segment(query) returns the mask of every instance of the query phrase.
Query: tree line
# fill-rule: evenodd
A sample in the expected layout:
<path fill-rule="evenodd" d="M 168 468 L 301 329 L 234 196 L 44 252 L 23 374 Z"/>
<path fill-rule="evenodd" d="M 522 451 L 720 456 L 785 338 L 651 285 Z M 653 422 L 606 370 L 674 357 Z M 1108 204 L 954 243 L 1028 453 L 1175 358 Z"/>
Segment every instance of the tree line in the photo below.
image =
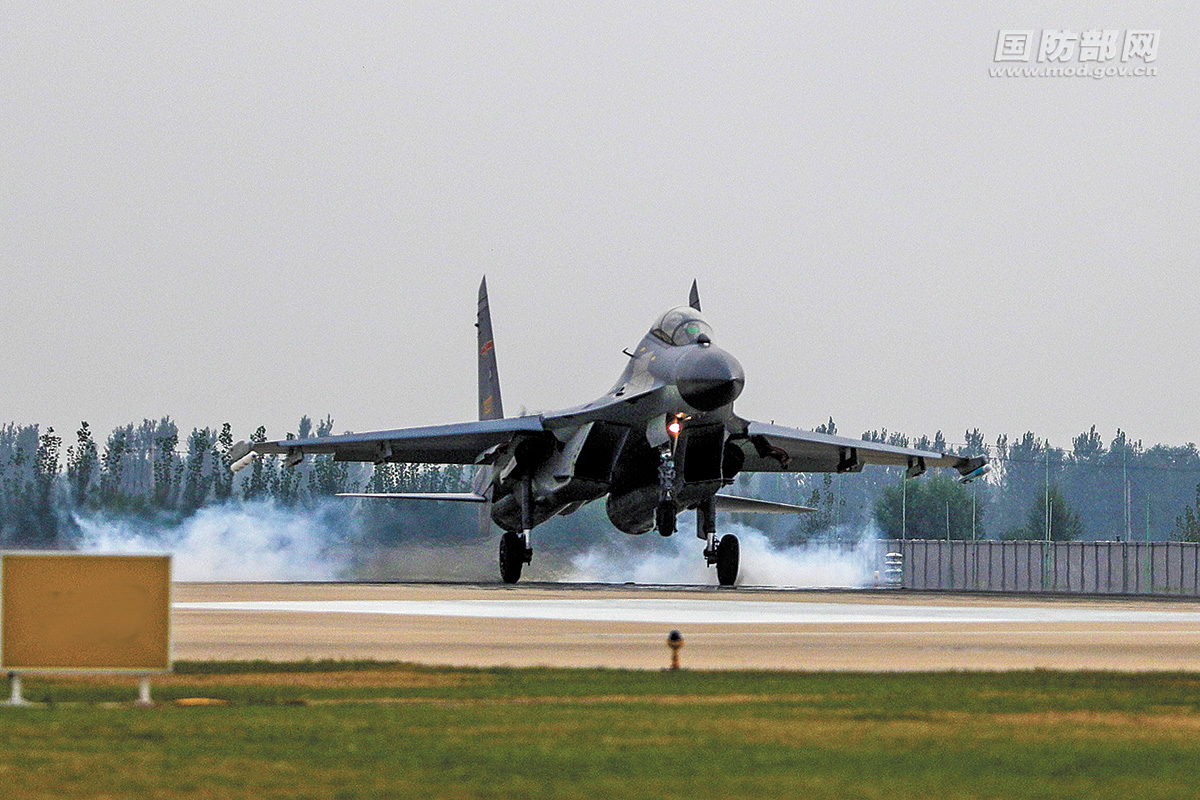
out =
<path fill-rule="evenodd" d="M 1107 442 L 1094 426 L 1073 438 L 1070 447 L 1055 447 L 1030 431 L 1014 439 L 1002 434 L 989 442 L 977 428 L 965 432 L 962 444 L 950 444 L 942 433 L 916 437 L 880 429 L 863 432 L 862 440 L 991 459 L 994 473 L 985 480 L 962 486 L 952 475 L 936 474 L 905 481 L 900 469 L 869 467 L 857 475 L 762 473 L 739 476 L 734 492 L 811 506 L 817 512 L 800 516 L 738 516 L 736 521 L 760 527 L 784 542 L 856 534 L 875 524 L 879 535 L 891 538 L 1178 539 L 1200 542 L 1200 454 L 1194 444 L 1145 446 L 1119 430 Z M 121 425 L 99 441 L 85 421 L 67 441 L 52 428 L 11 423 L 0 428 L 0 547 L 71 547 L 78 533 L 78 515 L 141 517 L 160 523 L 176 522 L 207 506 L 246 501 L 270 501 L 285 506 L 311 506 L 340 492 L 465 491 L 473 468 L 454 465 L 366 464 L 334 461 L 331 455 L 314 456 L 292 467 L 276 456 L 259 457 L 237 475 L 230 471 L 230 451 L 236 439 L 229 424 L 193 429 L 185 437 L 171 417 Z M 479 526 L 451 504 L 370 503 L 365 514 L 371 537 L 386 541 L 405 532 L 420 539 L 453 526 L 453 541 L 478 535 Z M 334 420 L 302 417 L 290 438 L 332 435 Z M 572 533 L 574 539 L 605 533 L 602 514 L 584 514 L 571 518 L 588 529 Z M 831 418 L 816 428 L 817 432 L 839 433 Z M 260 426 L 249 438 L 266 442 L 268 430 Z"/>
<path fill-rule="evenodd" d="M 308 506 L 344 491 L 463 491 L 464 468 L 406 464 L 368 465 L 334 461 L 332 456 L 320 455 L 292 467 L 276 456 L 257 457 L 247 469 L 233 474 L 230 455 L 235 439 L 229 422 L 217 427 L 194 428 L 185 438 L 170 416 L 117 427 L 99 442 L 87 422 L 82 423 L 69 443 L 51 427 L 10 423 L 0 428 L 0 546 L 41 548 L 70 547 L 78 534 L 76 515 L 98 515 L 143 518 L 161 525 L 177 522 L 206 506 L 249 501 L 272 501 L 285 506 Z M 331 416 L 315 423 L 306 415 L 288 437 L 330 436 L 335 428 Z M 267 429 L 261 425 L 250 437 L 253 441 L 267 441 Z"/>

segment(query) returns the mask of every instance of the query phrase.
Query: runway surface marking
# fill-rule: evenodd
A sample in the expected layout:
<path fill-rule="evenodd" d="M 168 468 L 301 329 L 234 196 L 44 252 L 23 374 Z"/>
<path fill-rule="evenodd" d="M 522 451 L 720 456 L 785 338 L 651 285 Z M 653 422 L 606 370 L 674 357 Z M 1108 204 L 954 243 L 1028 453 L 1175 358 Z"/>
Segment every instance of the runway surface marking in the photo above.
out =
<path fill-rule="evenodd" d="M 1200 623 L 1200 612 L 1194 611 L 1064 607 L 1059 605 L 971 607 L 840 603 L 729 601 L 699 599 L 549 599 L 541 600 L 466 600 L 438 601 L 370 600 L 179 602 L 172 604 L 175 610 L 333 614 L 353 614 L 500 619 L 679 624 L 938 624 L 1036 623 Z"/>

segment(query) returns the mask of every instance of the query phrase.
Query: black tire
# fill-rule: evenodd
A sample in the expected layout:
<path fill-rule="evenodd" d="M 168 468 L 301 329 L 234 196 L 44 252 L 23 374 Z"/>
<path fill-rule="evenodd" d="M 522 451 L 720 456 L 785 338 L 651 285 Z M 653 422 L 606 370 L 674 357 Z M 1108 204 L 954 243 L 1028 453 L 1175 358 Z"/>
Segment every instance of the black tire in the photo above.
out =
<path fill-rule="evenodd" d="M 670 502 L 665 502 L 659 504 L 656 508 L 655 518 L 656 528 L 659 534 L 665 537 L 671 536 L 676 530 L 676 517 L 677 513 L 674 503 Z"/>
<path fill-rule="evenodd" d="M 719 584 L 723 586 L 733 586 L 737 580 L 740 558 L 740 549 L 739 542 L 736 536 L 732 534 L 727 534 L 720 539 L 717 548 L 717 573 Z"/>
<path fill-rule="evenodd" d="M 514 584 L 519 581 L 525 561 L 525 547 L 523 538 L 518 534 L 507 530 L 501 537 L 499 551 L 499 559 L 500 571 L 503 582 L 507 584 Z"/>

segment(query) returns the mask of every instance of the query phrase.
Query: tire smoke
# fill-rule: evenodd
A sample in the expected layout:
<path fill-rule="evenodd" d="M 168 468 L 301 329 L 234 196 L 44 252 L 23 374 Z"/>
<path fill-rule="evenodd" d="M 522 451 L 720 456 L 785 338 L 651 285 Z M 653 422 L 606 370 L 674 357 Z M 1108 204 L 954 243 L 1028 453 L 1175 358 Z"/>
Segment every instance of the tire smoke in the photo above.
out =
<path fill-rule="evenodd" d="M 172 553 L 173 575 L 175 581 L 329 581 L 348 577 L 353 567 L 351 534 L 355 526 L 346 504 L 329 503 L 306 509 L 283 508 L 271 502 L 251 502 L 205 507 L 174 525 L 129 519 L 74 516 L 82 534 L 78 549 L 83 552 L 126 553 Z"/>
<path fill-rule="evenodd" d="M 793 546 L 773 544 L 763 532 L 746 526 L 734 525 L 722 529 L 739 537 L 741 555 L 738 585 L 798 588 L 861 588 L 873 585 L 877 568 L 877 531 L 870 528 L 836 542 L 809 542 Z M 571 568 L 561 579 L 566 581 L 607 583 L 618 582 L 669 585 L 717 585 L 716 570 L 706 566 L 702 556 L 703 542 L 678 532 L 658 548 L 622 546 L 618 544 L 597 546 L 571 559 Z"/>

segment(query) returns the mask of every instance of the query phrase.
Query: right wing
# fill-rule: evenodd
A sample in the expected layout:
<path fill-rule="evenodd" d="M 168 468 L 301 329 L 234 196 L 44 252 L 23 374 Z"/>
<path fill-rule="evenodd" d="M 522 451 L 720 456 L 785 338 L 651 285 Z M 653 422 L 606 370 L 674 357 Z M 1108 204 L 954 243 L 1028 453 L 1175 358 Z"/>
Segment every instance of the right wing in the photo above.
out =
<path fill-rule="evenodd" d="M 302 439 L 288 439 L 254 443 L 240 442 L 229 454 L 236 470 L 244 467 L 254 453 L 285 455 L 287 463 L 298 463 L 305 455 L 332 454 L 335 461 L 388 462 L 453 464 L 473 464 L 488 463 L 496 448 L 522 436 L 540 436 L 546 433 L 540 416 L 524 416 L 445 425 L 430 426 Z"/>

